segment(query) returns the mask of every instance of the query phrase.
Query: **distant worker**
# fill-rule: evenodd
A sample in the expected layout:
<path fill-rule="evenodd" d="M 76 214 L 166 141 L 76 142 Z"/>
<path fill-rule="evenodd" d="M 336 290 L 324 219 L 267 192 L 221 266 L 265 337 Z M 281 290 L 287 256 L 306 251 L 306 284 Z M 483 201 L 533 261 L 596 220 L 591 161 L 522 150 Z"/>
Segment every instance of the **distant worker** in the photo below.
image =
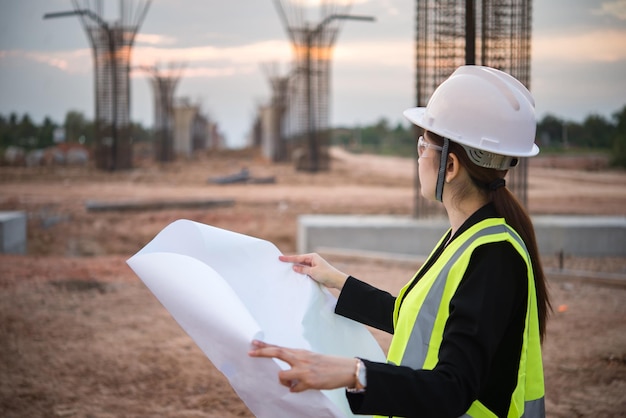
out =
<path fill-rule="evenodd" d="M 327 287 L 341 290 L 335 313 L 393 334 L 386 363 L 316 354 L 308 351 L 286 348 L 255 341 L 249 355 L 257 357 L 275 357 L 287 362 L 292 368 L 279 373 L 280 382 L 294 392 L 345 387 L 350 408 L 356 414 L 410 417 L 545 417 L 544 388 L 541 346 L 550 305 L 532 223 L 527 213 L 505 185 L 504 175 L 523 157 L 536 156 L 540 150 L 534 143 L 536 127 L 533 97 L 518 80 L 499 70 L 480 66 L 462 66 L 437 88 L 425 108 L 410 108 L 403 113 L 411 122 L 425 130 L 417 142 L 421 193 L 425 198 L 442 202 L 451 226 L 416 274 L 395 297 L 336 269 L 317 254 L 281 256 L 282 261 L 294 263 L 293 269 L 308 276 Z"/>

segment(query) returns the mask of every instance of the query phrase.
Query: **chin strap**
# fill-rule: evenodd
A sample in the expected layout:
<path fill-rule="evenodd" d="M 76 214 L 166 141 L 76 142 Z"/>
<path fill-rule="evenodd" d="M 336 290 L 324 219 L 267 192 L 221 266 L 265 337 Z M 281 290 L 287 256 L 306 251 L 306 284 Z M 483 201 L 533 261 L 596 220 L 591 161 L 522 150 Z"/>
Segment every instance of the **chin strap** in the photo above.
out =
<path fill-rule="evenodd" d="M 448 153 L 449 145 L 449 139 L 444 137 L 444 141 L 441 152 L 440 160 L 440 164 L 438 172 L 437 182 L 436 187 L 436 200 L 442 203 L 443 190 L 445 179 L 445 173 L 447 162 Z"/>

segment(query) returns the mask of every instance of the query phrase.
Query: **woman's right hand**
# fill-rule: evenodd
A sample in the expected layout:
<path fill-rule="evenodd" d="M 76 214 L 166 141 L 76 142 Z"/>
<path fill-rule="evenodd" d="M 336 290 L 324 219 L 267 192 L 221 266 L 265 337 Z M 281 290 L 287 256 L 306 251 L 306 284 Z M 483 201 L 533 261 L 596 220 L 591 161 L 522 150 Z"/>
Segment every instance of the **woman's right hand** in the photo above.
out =
<path fill-rule="evenodd" d="M 293 270 L 299 273 L 305 274 L 326 287 L 341 290 L 347 279 L 348 275 L 336 269 L 317 253 L 308 253 L 310 254 L 292 255 L 283 255 L 279 256 L 279 260 L 285 262 L 293 263 Z"/>

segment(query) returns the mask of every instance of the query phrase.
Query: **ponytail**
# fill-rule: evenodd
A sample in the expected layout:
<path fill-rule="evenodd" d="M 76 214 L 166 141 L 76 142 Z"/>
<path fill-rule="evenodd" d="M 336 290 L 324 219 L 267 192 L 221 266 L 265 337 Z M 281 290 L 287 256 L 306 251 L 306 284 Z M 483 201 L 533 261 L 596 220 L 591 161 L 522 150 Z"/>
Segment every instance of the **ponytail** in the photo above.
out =
<path fill-rule="evenodd" d="M 546 332 L 546 324 L 551 308 L 547 287 L 545 275 L 540 260 L 539 252 L 534 229 L 532 222 L 528 214 L 516 197 L 506 187 L 502 187 L 489 192 L 493 204 L 497 213 L 506 220 L 507 224 L 511 226 L 520 236 L 526 245 L 531 261 L 534 276 L 536 292 L 540 334 L 542 342 Z"/>

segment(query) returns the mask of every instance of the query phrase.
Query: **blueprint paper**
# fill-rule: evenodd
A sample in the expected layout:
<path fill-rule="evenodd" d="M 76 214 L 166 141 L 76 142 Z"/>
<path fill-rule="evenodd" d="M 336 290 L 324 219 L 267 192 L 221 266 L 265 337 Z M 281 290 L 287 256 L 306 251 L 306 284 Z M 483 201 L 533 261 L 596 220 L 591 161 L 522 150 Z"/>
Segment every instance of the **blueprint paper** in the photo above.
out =
<path fill-rule="evenodd" d="M 250 358 L 248 353 L 252 339 L 260 339 L 269 343 L 347 357 L 359 357 L 384 362 L 385 356 L 376 341 L 363 325 L 334 314 L 336 299 L 330 292 L 306 276 L 292 271 L 291 264 L 278 261 L 279 251 L 271 242 L 187 220 L 178 220 L 164 228 L 149 244 L 128 260 L 128 264 L 216 367 L 226 376 L 234 390 L 257 417 L 352 417 L 343 389 L 324 391 L 311 390 L 296 394 L 292 393 L 278 382 L 278 370 L 289 368 L 287 364 L 275 359 Z"/>

